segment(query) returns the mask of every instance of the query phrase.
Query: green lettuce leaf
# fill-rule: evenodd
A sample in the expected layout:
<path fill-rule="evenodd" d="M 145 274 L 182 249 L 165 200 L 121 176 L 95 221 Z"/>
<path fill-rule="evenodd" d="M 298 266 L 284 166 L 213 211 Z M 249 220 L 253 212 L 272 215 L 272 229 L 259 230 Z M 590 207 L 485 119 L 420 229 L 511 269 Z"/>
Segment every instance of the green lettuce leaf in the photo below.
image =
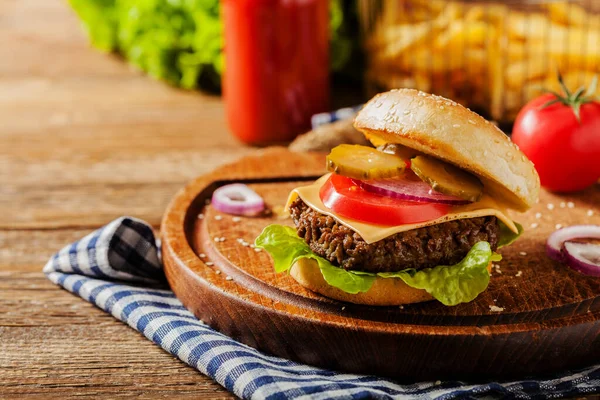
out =
<path fill-rule="evenodd" d="M 497 248 L 500 248 L 511 244 L 520 237 L 524 230 L 522 225 L 516 222 L 513 223 L 517 226 L 518 233 L 516 234 L 508 228 L 508 226 L 498 219 L 499 226 L 500 230 L 500 236 Z"/>
<path fill-rule="evenodd" d="M 333 265 L 328 261 L 314 254 L 304 240 L 298 237 L 293 228 L 279 225 L 271 225 L 266 227 L 256 240 L 254 244 L 270 253 L 274 261 L 275 271 L 280 272 L 287 271 L 298 260 L 302 258 L 310 258 L 316 260 L 326 282 L 331 285 L 348 293 L 354 294 L 368 291 L 377 277 L 402 279 L 409 286 L 425 290 L 445 305 L 454 305 L 472 300 L 480 293 L 486 289 L 489 282 L 489 275 L 487 268 L 490 261 L 498 261 L 501 257 L 491 251 L 489 243 L 485 242 L 477 242 L 461 262 L 451 266 L 443 266 L 417 271 L 409 269 L 400 272 L 375 274 L 366 272 L 348 271 Z"/>
<path fill-rule="evenodd" d="M 264 249 L 273 257 L 275 271 L 279 273 L 289 270 L 294 263 L 302 258 L 310 258 L 316 260 L 326 282 L 331 285 L 352 294 L 368 291 L 375 279 L 375 275 L 366 276 L 350 273 L 341 268 L 333 266 L 330 262 L 319 256 L 313 253 L 308 245 L 304 240 L 297 236 L 296 231 L 291 227 L 279 225 L 268 225 L 255 241 L 255 245 L 260 248 Z"/>
<path fill-rule="evenodd" d="M 416 271 L 414 269 L 395 272 L 380 273 L 377 275 L 386 278 L 400 278 L 408 285 L 414 288 L 425 290 L 443 304 L 449 306 L 472 301 L 488 287 L 490 276 L 487 267 L 493 257 L 489 242 L 481 241 L 474 245 L 462 261 L 450 266 L 439 266 Z"/>
<path fill-rule="evenodd" d="M 217 90 L 220 86 L 220 78 L 224 70 L 224 41 L 220 0 L 67 0 L 80 18 L 93 46 L 107 52 L 116 52 L 124 56 L 129 62 L 153 77 L 187 89 L 203 88 Z M 341 0 L 330 0 L 331 68 L 336 72 L 355 67 L 358 63 L 351 58 L 358 58 L 359 47 L 355 0 L 348 2 Z"/>
<path fill-rule="evenodd" d="M 319 264 L 322 275 L 327 283 L 348 293 L 355 294 L 361 292 L 365 292 L 370 289 L 376 278 L 376 274 L 366 273 L 359 273 L 347 271 L 342 268 L 336 267 L 326 260 L 312 253 L 312 254 Z"/>

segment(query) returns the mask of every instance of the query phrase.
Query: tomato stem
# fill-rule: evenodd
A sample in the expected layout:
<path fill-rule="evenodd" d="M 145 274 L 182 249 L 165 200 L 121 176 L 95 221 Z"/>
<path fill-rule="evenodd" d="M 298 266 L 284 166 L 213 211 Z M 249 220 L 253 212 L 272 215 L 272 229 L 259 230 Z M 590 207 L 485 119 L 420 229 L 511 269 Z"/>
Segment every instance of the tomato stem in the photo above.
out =
<path fill-rule="evenodd" d="M 597 99 L 595 95 L 598 81 L 597 76 L 594 76 L 589 86 L 588 87 L 582 86 L 573 93 L 569 90 L 565 83 L 561 73 L 558 70 L 558 81 L 562 90 L 562 94 L 549 90 L 544 91 L 555 96 L 555 98 L 543 104 L 540 109 L 546 108 L 554 104 L 559 103 L 563 104 L 571 108 L 579 124 L 581 124 L 581 119 L 580 110 L 582 105 L 588 103 L 596 101 Z"/>

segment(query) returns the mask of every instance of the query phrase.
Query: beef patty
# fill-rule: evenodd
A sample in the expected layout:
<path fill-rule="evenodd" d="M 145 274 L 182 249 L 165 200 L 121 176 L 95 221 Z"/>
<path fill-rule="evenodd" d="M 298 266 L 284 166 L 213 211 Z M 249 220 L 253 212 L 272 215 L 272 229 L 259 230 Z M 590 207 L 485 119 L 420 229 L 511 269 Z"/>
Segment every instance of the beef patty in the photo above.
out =
<path fill-rule="evenodd" d="M 456 220 L 398 233 L 371 244 L 366 243 L 358 233 L 339 223 L 334 218 L 317 212 L 304 203 L 301 199 L 297 198 L 290 206 L 291 216 L 297 228 L 298 235 L 306 241 L 314 253 L 345 269 L 372 272 L 392 272 L 411 268 L 420 269 L 444 265 L 452 265 L 462 260 L 474 244 L 480 241 L 488 241 L 493 251 L 497 248 L 499 231 L 497 218 L 493 216 Z"/>

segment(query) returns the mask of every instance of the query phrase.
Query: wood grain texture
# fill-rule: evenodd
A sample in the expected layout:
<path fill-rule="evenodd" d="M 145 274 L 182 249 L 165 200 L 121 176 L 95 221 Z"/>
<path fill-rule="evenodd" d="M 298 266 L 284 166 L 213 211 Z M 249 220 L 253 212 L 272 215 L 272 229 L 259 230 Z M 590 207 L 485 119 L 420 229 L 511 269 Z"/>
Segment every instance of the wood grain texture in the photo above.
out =
<path fill-rule="evenodd" d="M 0 9 L 0 398 L 67 398 L 81 397 L 110 398 L 132 397 L 147 398 L 233 398 L 225 390 L 211 380 L 166 353 L 133 330 L 82 300 L 56 287 L 43 276 L 41 268 L 55 251 L 115 218 L 126 214 L 146 219 L 156 227 L 171 196 L 189 180 L 252 151 L 236 142 L 227 131 L 221 99 L 215 96 L 180 91 L 153 80 L 132 69 L 116 56 L 102 54 L 89 47 L 79 23 L 64 0 L 1 0 Z"/>
<path fill-rule="evenodd" d="M 247 181 L 274 211 L 282 208 L 291 189 L 302 184 L 301 178 L 323 174 L 325 162 L 323 155 L 295 154 L 283 149 L 270 149 L 261 155 L 248 157 L 195 180 L 176 196 L 168 208 L 162 223 L 163 253 L 167 275 L 172 288 L 187 307 L 210 325 L 245 343 L 270 353 L 320 366 L 367 374 L 371 373 L 409 380 L 517 377 L 533 373 L 539 374 L 588 365 L 600 358 L 600 280 L 577 273 L 545 256 L 545 240 L 557 224 L 600 223 L 600 186 L 575 195 L 558 196 L 542 191 L 539 203 L 526 213 L 512 215 L 529 228 L 518 242 L 500 250 L 504 260 L 497 262 L 489 288 L 470 303 L 448 308 L 435 301 L 400 307 L 373 307 L 343 303 L 317 295 L 298 285 L 288 274 L 275 274 L 269 254 L 242 243 L 252 243 L 266 225 L 273 223 L 292 224 L 289 219 L 275 213 L 237 220 L 204 204 L 219 183 Z"/>

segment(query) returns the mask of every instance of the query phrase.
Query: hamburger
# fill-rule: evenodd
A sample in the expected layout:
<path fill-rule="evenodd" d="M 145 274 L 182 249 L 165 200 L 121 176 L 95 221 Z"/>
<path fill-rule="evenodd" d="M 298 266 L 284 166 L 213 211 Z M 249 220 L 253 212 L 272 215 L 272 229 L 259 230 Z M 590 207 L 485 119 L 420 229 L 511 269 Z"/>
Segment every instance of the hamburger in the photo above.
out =
<path fill-rule="evenodd" d="M 374 146 L 339 145 L 327 157 L 328 173 L 310 185 L 296 188 L 291 192 L 286 207 L 295 226 L 269 225 L 257 239 L 255 244 L 271 253 L 277 273 L 287 271 L 302 286 L 327 297 L 352 303 L 381 306 L 406 304 L 434 300 L 449 306 L 471 301 L 488 287 L 492 262 L 502 259 L 496 250 L 513 242 L 522 232 L 522 227 L 509 218 L 507 210 L 526 211 L 538 200 L 539 178 L 533 165 L 509 138 L 493 124 L 451 100 L 410 89 L 401 89 L 379 94 L 371 99 L 356 116 L 354 124 Z"/>

